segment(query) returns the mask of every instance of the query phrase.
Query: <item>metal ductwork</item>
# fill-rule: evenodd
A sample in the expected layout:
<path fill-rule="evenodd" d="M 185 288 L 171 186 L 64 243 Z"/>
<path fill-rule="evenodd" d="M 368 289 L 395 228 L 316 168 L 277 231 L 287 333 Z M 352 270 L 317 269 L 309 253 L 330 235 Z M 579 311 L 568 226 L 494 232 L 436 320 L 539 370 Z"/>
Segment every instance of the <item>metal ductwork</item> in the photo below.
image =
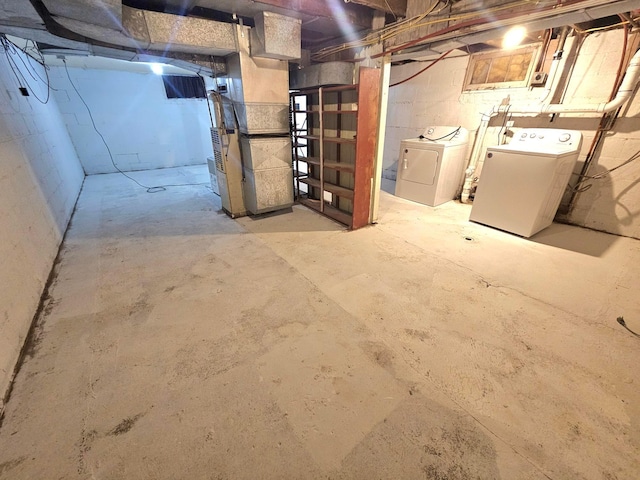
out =
<path fill-rule="evenodd" d="M 42 0 L 42 2 L 51 16 L 57 21 L 68 19 L 99 26 L 110 29 L 118 29 L 121 22 L 123 9 L 121 0 Z"/>
<path fill-rule="evenodd" d="M 255 16 L 255 28 L 251 29 L 250 33 L 251 45 L 251 56 L 260 57 L 282 60 L 297 60 L 301 58 L 301 20 L 269 12 L 263 12 Z"/>
<path fill-rule="evenodd" d="M 254 57 L 250 55 L 249 36 L 249 28 L 238 26 L 238 38 L 239 52 L 227 57 L 228 76 L 226 80 L 229 98 L 232 100 L 238 114 L 240 130 L 244 134 L 289 134 L 289 120 L 288 65 L 286 61 Z"/>
<path fill-rule="evenodd" d="M 43 52 L 61 55 L 96 55 L 131 61 L 161 62 L 171 64 L 206 75 L 219 76 L 226 74 L 226 64 L 222 57 L 239 51 L 234 24 L 205 19 L 156 12 L 123 6 L 119 0 L 43 0 L 39 11 L 27 1 L 16 6 L 11 3 L 1 4 L 0 32 L 36 41 L 43 46 Z M 253 55 L 287 60 L 300 59 L 300 20 L 272 13 L 265 12 L 256 16 L 256 28 L 251 29 Z"/>
<path fill-rule="evenodd" d="M 353 63 L 349 62 L 326 62 L 309 66 L 299 69 L 291 71 L 290 78 L 290 89 L 297 90 L 308 88 L 312 88 L 325 85 L 347 85 L 355 83 L 355 67 Z"/>
<path fill-rule="evenodd" d="M 120 18 L 114 17 L 109 25 L 104 25 L 108 22 L 99 16 L 97 22 L 91 22 L 84 19 L 57 16 L 54 20 L 66 29 L 96 42 L 133 49 L 140 51 L 154 50 L 158 51 L 223 56 L 237 51 L 234 29 L 232 24 L 197 18 L 162 13 L 122 6 Z"/>
<path fill-rule="evenodd" d="M 228 96 L 231 101 L 241 137 L 241 155 L 243 159 L 243 185 L 245 206 L 247 211 L 253 214 L 258 214 L 290 207 L 293 202 L 293 183 L 291 157 L 291 140 L 289 134 L 289 79 L 288 63 L 283 60 L 250 56 L 249 28 L 237 26 L 239 52 L 227 57 L 228 75 L 225 79 Z"/>

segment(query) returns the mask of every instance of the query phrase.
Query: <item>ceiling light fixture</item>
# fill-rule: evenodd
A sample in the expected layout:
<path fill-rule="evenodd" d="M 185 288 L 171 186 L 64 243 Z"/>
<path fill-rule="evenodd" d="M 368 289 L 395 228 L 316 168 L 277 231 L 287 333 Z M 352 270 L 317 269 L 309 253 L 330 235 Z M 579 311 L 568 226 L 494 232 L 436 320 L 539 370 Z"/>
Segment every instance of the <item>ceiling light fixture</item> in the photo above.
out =
<path fill-rule="evenodd" d="M 521 26 L 515 26 L 508 30 L 504 36 L 502 46 L 505 49 L 512 49 L 520 45 L 525 38 L 527 34 L 527 30 Z"/>
<path fill-rule="evenodd" d="M 163 73 L 163 65 L 159 63 L 150 63 L 150 67 L 152 72 L 157 75 L 162 75 Z"/>

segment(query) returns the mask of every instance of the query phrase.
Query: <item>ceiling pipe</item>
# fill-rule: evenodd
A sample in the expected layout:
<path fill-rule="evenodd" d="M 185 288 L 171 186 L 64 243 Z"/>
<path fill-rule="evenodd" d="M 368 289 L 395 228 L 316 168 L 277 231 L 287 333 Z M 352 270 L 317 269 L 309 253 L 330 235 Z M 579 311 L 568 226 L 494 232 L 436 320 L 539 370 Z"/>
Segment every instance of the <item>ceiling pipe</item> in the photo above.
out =
<path fill-rule="evenodd" d="M 509 115 L 528 114 L 553 114 L 562 113 L 566 114 L 587 113 L 608 113 L 620 108 L 629 98 L 635 89 L 640 77 L 640 50 L 638 50 L 630 61 L 621 84 L 612 100 L 608 102 L 595 105 L 584 105 L 558 104 L 534 105 L 526 107 L 517 107 L 509 106 Z M 488 112 L 483 114 L 469 162 L 469 166 L 466 171 L 460 199 L 464 203 L 469 203 L 469 199 L 473 185 L 476 180 L 474 174 L 479 159 L 483 141 L 489 124 L 489 120 L 500 113 L 500 108 L 504 105 L 496 105 Z"/>
<path fill-rule="evenodd" d="M 513 25 L 521 25 L 531 31 L 560 27 L 577 23 L 594 20 L 637 8 L 637 0 L 613 0 L 605 4 L 594 0 L 569 0 L 561 4 L 531 9 L 527 11 L 519 11 L 472 19 L 458 23 L 454 23 L 446 27 L 416 39 L 388 49 L 372 58 L 392 54 L 392 61 L 396 62 L 404 60 L 416 60 L 435 53 L 439 54 L 452 48 L 464 50 L 468 46 L 489 41 L 503 36 L 506 28 Z"/>
<path fill-rule="evenodd" d="M 509 107 L 508 111 L 509 115 L 516 114 L 567 114 L 590 113 L 607 113 L 615 110 L 622 106 L 630 97 L 635 89 L 640 77 L 640 48 L 630 60 L 622 82 L 616 93 L 615 97 L 609 102 L 592 105 L 551 104 L 525 107 Z M 484 136 L 488 127 L 489 119 L 499 114 L 501 105 L 493 107 L 489 112 L 483 114 L 482 122 L 479 128 L 470 161 L 461 195 L 461 202 L 469 203 L 471 191 L 476 178 L 474 175 L 477 164 Z"/>
<path fill-rule="evenodd" d="M 640 77 L 640 48 L 631 59 L 628 66 L 622 83 L 617 91 L 616 95 L 611 101 L 594 105 L 549 104 L 545 105 L 520 107 L 509 107 L 509 114 L 559 114 L 596 113 L 607 113 L 617 109 L 624 104 L 633 92 Z M 494 107 L 496 115 L 499 111 Z"/>
<path fill-rule="evenodd" d="M 620 13 L 619 15 L 622 19 L 626 21 L 634 28 L 638 28 L 640 27 L 640 23 L 632 18 L 629 14 L 625 13 Z"/>

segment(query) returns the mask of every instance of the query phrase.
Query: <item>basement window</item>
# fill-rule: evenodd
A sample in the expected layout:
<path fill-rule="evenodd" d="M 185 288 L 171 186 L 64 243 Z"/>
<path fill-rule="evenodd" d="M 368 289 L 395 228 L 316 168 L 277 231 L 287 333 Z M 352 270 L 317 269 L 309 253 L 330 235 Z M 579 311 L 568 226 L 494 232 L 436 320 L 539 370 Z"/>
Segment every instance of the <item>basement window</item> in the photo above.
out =
<path fill-rule="evenodd" d="M 167 75 L 163 75 L 162 77 L 167 98 L 171 99 L 176 98 L 206 98 L 206 94 L 204 80 L 199 76 Z"/>
<path fill-rule="evenodd" d="M 474 90 L 521 87 L 528 86 L 540 53 L 540 45 L 531 45 L 512 50 L 499 50 L 491 52 L 481 53 L 471 55 L 464 86 L 464 90 Z"/>

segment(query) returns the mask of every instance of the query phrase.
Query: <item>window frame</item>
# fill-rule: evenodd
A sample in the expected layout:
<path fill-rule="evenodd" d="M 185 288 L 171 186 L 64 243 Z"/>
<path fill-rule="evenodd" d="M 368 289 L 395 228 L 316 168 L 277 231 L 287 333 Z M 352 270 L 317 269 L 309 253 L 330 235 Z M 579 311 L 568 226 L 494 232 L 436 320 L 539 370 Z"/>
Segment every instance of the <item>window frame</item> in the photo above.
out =
<path fill-rule="evenodd" d="M 542 43 L 535 43 L 526 45 L 510 50 L 498 49 L 487 52 L 476 53 L 471 55 L 467 69 L 463 86 L 463 91 L 491 90 L 496 89 L 503 89 L 525 87 L 529 87 L 541 54 L 542 48 Z M 487 60 L 487 59 L 492 61 L 497 58 L 513 56 L 531 52 L 531 59 L 524 80 L 497 82 L 490 82 L 479 84 L 470 84 L 473 75 L 475 66 L 478 61 Z"/>
<path fill-rule="evenodd" d="M 169 100 L 184 99 L 206 99 L 207 97 L 204 79 L 198 75 L 188 75 L 162 74 L 162 81 L 164 86 L 166 98 Z"/>

